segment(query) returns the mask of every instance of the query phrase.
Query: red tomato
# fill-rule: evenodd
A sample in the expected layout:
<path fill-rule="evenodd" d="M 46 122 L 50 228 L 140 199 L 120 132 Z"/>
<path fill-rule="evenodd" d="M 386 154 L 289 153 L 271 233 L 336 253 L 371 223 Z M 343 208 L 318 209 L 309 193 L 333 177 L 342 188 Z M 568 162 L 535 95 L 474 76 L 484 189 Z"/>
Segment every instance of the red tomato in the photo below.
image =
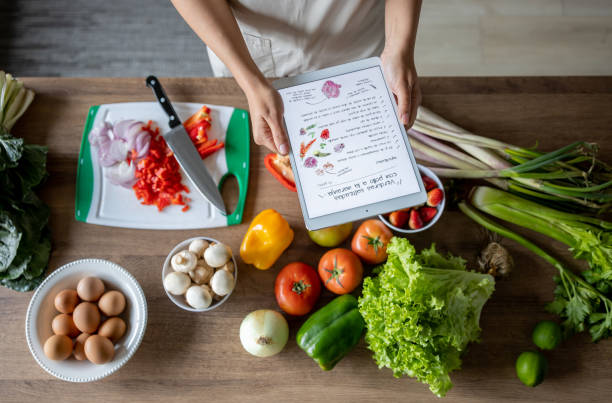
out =
<path fill-rule="evenodd" d="M 379 220 L 371 219 L 363 222 L 359 227 L 355 233 L 351 243 L 351 249 L 356 254 L 365 262 L 371 264 L 378 264 L 384 262 L 387 258 L 387 254 L 386 249 L 389 242 L 393 235 L 387 226 Z"/>
<path fill-rule="evenodd" d="M 275 293 L 278 304 L 282 310 L 289 314 L 298 316 L 306 314 L 311 311 L 320 295 L 321 290 L 320 281 L 314 268 L 306 264 L 299 262 L 294 262 L 285 266 L 279 273 L 276 278 L 275 285 Z"/>
<path fill-rule="evenodd" d="M 328 251 L 322 257 L 318 266 L 318 272 L 326 288 L 337 294 L 344 294 L 349 293 L 355 289 L 361 282 L 363 277 L 363 266 L 357 255 L 347 249 L 337 248 Z"/>

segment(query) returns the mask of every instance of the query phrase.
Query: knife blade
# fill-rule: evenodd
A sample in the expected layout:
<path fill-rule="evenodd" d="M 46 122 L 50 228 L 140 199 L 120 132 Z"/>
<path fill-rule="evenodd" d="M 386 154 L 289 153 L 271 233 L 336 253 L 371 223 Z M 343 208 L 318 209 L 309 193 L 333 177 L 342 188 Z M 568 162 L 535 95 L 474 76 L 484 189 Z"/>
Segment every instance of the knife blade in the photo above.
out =
<path fill-rule="evenodd" d="M 227 215 L 223 199 L 217 185 L 210 174 L 180 120 L 158 79 L 154 76 L 149 76 L 146 80 L 146 85 L 152 89 L 156 98 L 169 118 L 169 125 L 171 130 L 162 135 L 168 146 L 174 154 L 177 161 L 186 175 L 191 181 L 199 192 L 224 215 Z"/>

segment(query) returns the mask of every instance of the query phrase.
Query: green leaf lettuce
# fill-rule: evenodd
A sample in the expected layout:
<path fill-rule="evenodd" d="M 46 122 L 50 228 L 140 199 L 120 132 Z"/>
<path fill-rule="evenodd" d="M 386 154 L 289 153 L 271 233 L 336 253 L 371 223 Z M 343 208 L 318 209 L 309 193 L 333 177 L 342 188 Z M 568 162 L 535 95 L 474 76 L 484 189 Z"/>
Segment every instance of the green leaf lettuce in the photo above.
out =
<path fill-rule="evenodd" d="M 482 308 L 494 290 L 494 279 L 490 275 L 466 271 L 465 262 L 462 258 L 452 256 L 444 257 L 435 250 L 435 244 L 418 254 L 407 239 L 393 237 L 387 249 L 389 256 L 385 264 L 374 269 L 378 276 L 365 278 L 362 296 L 359 300 L 359 310 L 366 323 L 367 329 L 365 339 L 379 367 L 389 367 L 395 376 L 408 375 L 428 384 L 433 393 L 442 398 L 452 386 L 449 373 L 461 367 L 461 356 L 470 342 L 478 341 L 480 333 L 479 321 Z"/>

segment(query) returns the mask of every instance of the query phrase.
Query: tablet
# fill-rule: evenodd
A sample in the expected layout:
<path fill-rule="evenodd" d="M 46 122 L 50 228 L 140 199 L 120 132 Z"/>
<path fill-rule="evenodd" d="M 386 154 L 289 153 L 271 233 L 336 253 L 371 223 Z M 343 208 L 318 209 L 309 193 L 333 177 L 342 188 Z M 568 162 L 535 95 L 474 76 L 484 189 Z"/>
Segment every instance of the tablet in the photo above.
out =
<path fill-rule="evenodd" d="M 290 143 L 290 157 L 299 199 L 306 227 L 311 231 L 425 203 L 427 196 L 403 125 L 398 118 L 395 100 L 384 78 L 380 58 L 370 58 L 296 76 L 276 80 L 274 85 L 281 95 L 284 105 L 284 121 Z"/>

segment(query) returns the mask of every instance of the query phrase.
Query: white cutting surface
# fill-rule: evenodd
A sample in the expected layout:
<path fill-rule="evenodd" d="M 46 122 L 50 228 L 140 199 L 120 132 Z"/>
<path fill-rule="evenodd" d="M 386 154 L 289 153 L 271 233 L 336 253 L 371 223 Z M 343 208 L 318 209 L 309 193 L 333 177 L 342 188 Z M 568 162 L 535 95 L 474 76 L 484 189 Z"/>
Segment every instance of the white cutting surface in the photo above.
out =
<path fill-rule="evenodd" d="M 191 199 L 190 208 L 186 213 L 181 211 L 182 206 L 172 205 L 159 212 L 155 205 L 141 205 L 133 190 L 112 184 L 104 176 L 104 168 L 98 164 L 97 148 L 91 147 L 94 181 L 92 201 L 87 219 L 88 223 L 130 228 L 157 229 L 191 229 L 227 226 L 227 219 L 202 196 L 183 173 L 183 180 L 191 193 L 184 194 Z M 105 121 L 113 123 L 125 119 L 134 119 L 144 121 L 152 120 L 159 126 L 161 134 L 169 130 L 167 116 L 156 102 L 141 102 L 139 103 L 123 103 L 100 105 L 93 126 L 95 127 Z M 234 108 L 223 106 L 207 105 L 211 110 L 212 123 L 208 133 L 209 138 L 224 141 L 226 130 Z M 225 151 L 221 149 L 203 161 L 217 184 L 227 170 Z M 173 103 L 174 107 L 182 122 L 201 108 L 202 104 L 192 103 Z"/>

